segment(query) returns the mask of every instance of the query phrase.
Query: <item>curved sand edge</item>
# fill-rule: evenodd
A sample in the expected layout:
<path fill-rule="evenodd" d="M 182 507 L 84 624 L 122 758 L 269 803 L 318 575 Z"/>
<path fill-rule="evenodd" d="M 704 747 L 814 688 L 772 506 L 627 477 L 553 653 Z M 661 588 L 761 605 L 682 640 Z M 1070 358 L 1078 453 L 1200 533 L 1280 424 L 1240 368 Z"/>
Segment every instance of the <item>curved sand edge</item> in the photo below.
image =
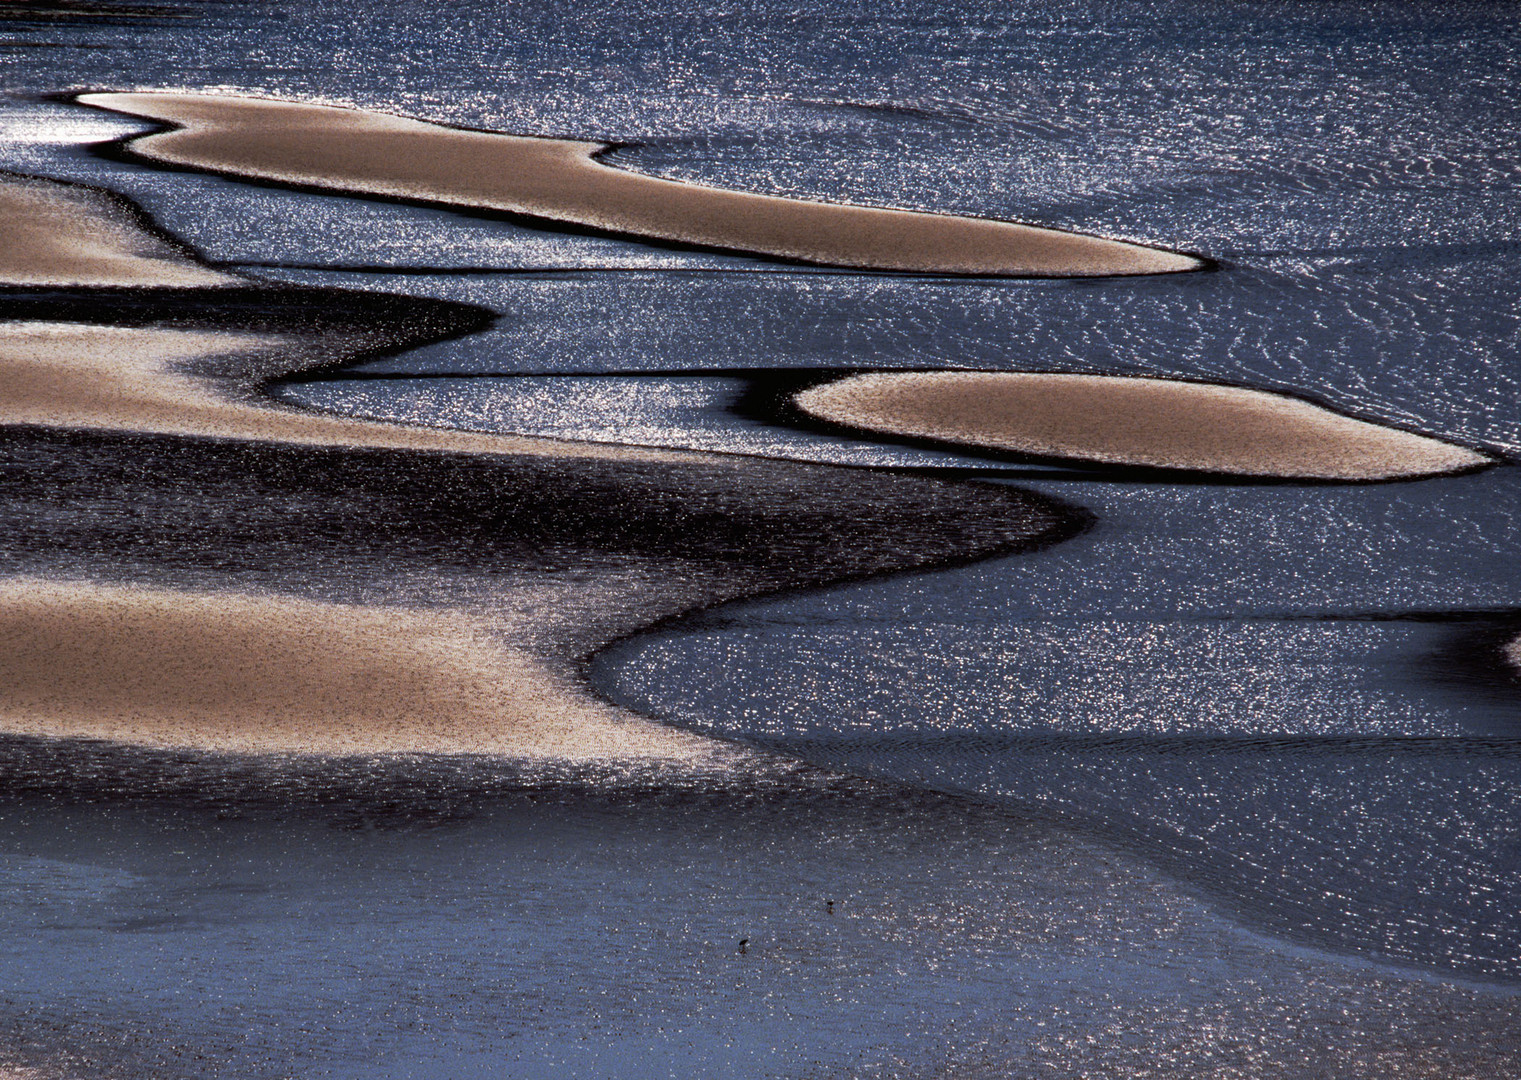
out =
<path fill-rule="evenodd" d="M 1281 479 L 1363 481 L 1416 477 L 1469 470 L 1494 463 L 1487 455 L 1441 441 L 1358 420 L 1286 395 L 1237 387 L 1146 378 L 1043 373 L 941 371 L 856 375 L 801 391 L 793 400 L 803 412 L 827 422 L 891 435 L 931 439 L 962 446 L 1100 463 Z"/>
<path fill-rule="evenodd" d="M 461 613 L 345 605 L 223 591 L 197 592 L 18 579 L 0 580 L 0 729 L 9 733 L 112 740 L 148 746 L 213 748 L 233 752 L 355 754 L 409 752 L 484 753 L 543 761 L 709 761 L 719 752 L 718 744 L 652 722 L 595 699 L 527 654 L 496 641 L 482 626 Z"/>
<path fill-rule="evenodd" d="M 216 381 L 179 370 L 193 361 L 274 350 L 293 344 L 282 336 L 221 331 L 143 328 L 33 320 L 0 323 L 0 424 L 22 424 L 323 445 L 470 453 L 637 458 L 644 460 L 691 460 L 695 455 L 366 421 L 287 407 L 269 398 L 240 396 Z M 247 287 L 249 280 L 208 269 L 168 239 L 157 236 L 130 203 L 108 192 L 47 179 L 0 173 L 0 286 L 175 288 Z"/>
<path fill-rule="evenodd" d="M 129 139 L 136 156 L 164 164 L 347 193 L 414 200 L 526 216 L 606 233 L 809 263 L 867 270 L 1000 276 L 1068 277 L 1170 273 L 1200 269 L 1204 264 L 1194 257 L 1120 241 L 989 219 L 805 201 L 677 182 L 612 168 L 597 159 L 609 144 L 469 131 L 378 112 L 267 99 L 202 94 L 101 92 L 77 95 L 82 104 L 165 123 L 171 130 Z"/>
<path fill-rule="evenodd" d="M 191 361 L 276 349 L 289 343 L 280 337 L 237 333 L 30 321 L 0 324 L 0 423 L 125 431 L 342 447 L 424 450 L 447 452 L 662 461 L 696 460 L 704 455 L 679 451 L 664 451 L 374 422 L 288 408 L 265 398 L 244 399 L 221 392 L 216 381 L 180 370 Z"/>
<path fill-rule="evenodd" d="M 282 754 L 483 753 L 543 763 L 567 762 L 619 768 L 658 763 L 681 768 L 753 768 L 751 756 L 726 744 L 670 729 L 599 701 L 581 681 L 572 659 L 608 636 L 671 612 L 650 597 L 650 582 L 598 565 L 590 575 L 509 574 L 494 580 L 492 595 L 463 597 L 476 614 L 276 598 L 230 590 L 211 593 L 23 579 L 0 580 L 0 731 L 58 738 L 93 738 L 151 746 Z M 36 321 L 0 323 L 0 424 L 118 431 L 345 448 L 380 448 L 609 461 L 711 463 L 712 456 L 374 423 L 286 408 L 253 394 L 247 372 L 268 367 L 269 355 L 312 346 L 312 336 Z M 95 191 L 81 201 L 45 186 L 41 190 L 68 210 L 52 220 L 61 241 L 97 230 L 117 208 L 127 213 L 123 245 L 162 243 L 167 252 L 133 268 L 133 285 L 185 285 L 179 269 L 199 264 L 130 216 L 130 205 Z M 677 561 L 674 609 L 731 598 L 735 590 Z M 58 278 L 71 285 L 98 284 L 98 273 L 65 264 Z M 323 352 L 363 348 L 336 331 Z M 17 229 L 17 219 L 0 218 L 0 239 Z M 253 362 L 207 364 L 236 354 L 257 357 Z M 739 592 L 755 587 L 739 573 Z"/>
<path fill-rule="evenodd" d="M 247 284 L 245 279 L 203 266 L 175 244 L 149 231 L 125 201 L 82 185 L 0 172 L 0 285 L 99 287 L 222 287 Z"/>

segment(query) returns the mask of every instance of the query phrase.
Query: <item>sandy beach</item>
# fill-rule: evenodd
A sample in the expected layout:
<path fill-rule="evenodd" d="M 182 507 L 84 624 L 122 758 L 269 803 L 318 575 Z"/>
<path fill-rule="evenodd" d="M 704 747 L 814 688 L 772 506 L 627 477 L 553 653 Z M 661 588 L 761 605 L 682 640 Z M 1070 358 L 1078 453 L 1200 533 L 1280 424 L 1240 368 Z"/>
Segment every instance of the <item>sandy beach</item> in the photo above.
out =
<path fill-rule="evenodd" d="M 354 194 L 398 198 L 523 216 L 607 233 L 814 264 L 872 270 L 994 276 L 1075 277 L 1170 273 L 1201 269 L 1200 259 L 1155 248 L 1003 221 L 795 200 L 670 181 L 611 167 L 598 156 L 611 149 L 603 143 L 466 131 L 389 114 L 247 97 L 164 93 L 88 93 L 79 102 L 172 125 L 174 130 L 133 139 L 129 152 L 158 163 Z"/>
<path fill-rule="evenodd" d="M 1351 418 L 1299 399 L 1243 388 L 1155 379 L 1063 374 L 954 372 L 860 374 L 802 391 L 794 400 L 805 413 L 828 422 L 876 432 L 1009 452 L 1109 464 L 1288 479 L 1363 481 L 1424 476 L 1472 469 L 1492 463 L 1488 457 L 1463 447 Z"/>

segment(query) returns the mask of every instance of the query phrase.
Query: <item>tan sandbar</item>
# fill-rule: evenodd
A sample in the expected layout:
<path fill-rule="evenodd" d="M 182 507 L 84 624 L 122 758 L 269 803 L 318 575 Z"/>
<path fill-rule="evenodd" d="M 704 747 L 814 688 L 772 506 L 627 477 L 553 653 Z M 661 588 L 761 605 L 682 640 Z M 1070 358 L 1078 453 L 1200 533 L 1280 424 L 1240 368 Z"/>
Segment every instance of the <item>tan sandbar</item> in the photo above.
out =
<path fill-rule="evenodd" d="M 203 331 L 120 327 L 38 321 L 0 324 L 0 424 L 32 424 L 54 427 L 118 430 L 318 445 L 428 450 L 474 453 L 689 460 L 691 455 L 365 421 L 281 407 L 268 399 L 222 393 L 216 380 L 187 373 L 182 367 L 191 361 L 278 348 L 285 342 L 275 337 Z"/>
<path fill-rule="evenodd" d="M 715 744 L 647 721 L 594 699 L 521 652 L 497 641 L 462 613 L 351 606 L 229 592 L 203 593 L 18 579 L 0 580 L 0 731 L 50 736 L 99 738 L 145 745 L 202 747 L 233 751 L 323 753 L 472 752 L 556 760 L 690 760 L 712 756 Z"/>
<path fill-rule="evenodd" d="M 286 407 L 227 382 L 189 374 L 184 367 L 194 361 L 282 349 L 293 343 L 277 336 L 35 321 L 0 323 L 0 424 L 29 424 L 324 445 L 487 453 L 676 459 L 679 455 L 357 420 Z M 0 285 L 183 287 L 246 285 L 248 280 L 208 270 L 134 219 L 125 206 L 103 193 L 57 182 L 0 174 Z"/>
<path fill-rule="evenodd" d="M 795 400 L 803 411 L 826 421 L 894 435 L 929 438 L 966 446 L 1112 464 L 1192 470 L 1247 476 L 1331 480 L 1376 480 L 1454 472 L 1492 463 L 1486 455 L 1441 441 L 1354 419 L 1285 395 L 1235 387 L 1143 378 L 1064 374 L 953 372 L 860 374 L 803 391 Z"/>
<path fill-rule="evenodd" d="M 0 174 L 0 285 L 105 287 L 142 286 L 200 287 L 246 284 L 243 280 L 200 265 L 174 245 L 141 227 L 120 203 L 106 195 L 83 187 L 41 179 Z"/>
<path fill-rule="evenodd" d="M 240 176 L 366 195 L 404 198 L 528 216 L 623 235 L 858 269 L 1005 276 L 1095 276 L 1165 273 L 1199 269 L 1194 257 L 1123 242 L 994 220 L 786 199 L 660 179 L 608 166 L 596 158 L 608 144 L 468 131 L 382 113 L 247 97 L 168 93 L 91 93 L 77 99 L 86 104 L 175 125 L 177 129 L 138 138 L 132 151 L 150 160 Z"/>

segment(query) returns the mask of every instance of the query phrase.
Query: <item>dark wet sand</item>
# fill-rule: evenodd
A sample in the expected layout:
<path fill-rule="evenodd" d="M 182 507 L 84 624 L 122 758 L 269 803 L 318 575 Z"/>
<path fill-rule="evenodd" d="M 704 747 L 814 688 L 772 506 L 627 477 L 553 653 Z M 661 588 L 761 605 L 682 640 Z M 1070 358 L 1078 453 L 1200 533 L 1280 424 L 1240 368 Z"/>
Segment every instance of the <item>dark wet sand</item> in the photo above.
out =
<path fill-rule="evenodd" d="M 813 417 L 849 427 L 964 446 L 1082 461 L 1272 478 L 1351 481 L 1407 478 L 1468 470 L 1493 463 L 1486 455 L 1441 441 L 1357 420 L 1289 396 L 1242 388 L 1156 379 L 1066 374 L 952 371 L 860 374 L 804 390 L 794 398 L 798 407 Z"/>
<path fill-rule="evenodd" d="M 973 555 L 981 544 L 1032 542 L 1065 520 L 1054 506 L 1022 497 L 994 499 L 987 534 L 962 549 L 921 536 L 863 557 L 817 549 L 845 542 L 852 502 L 881 499 L 881 481 L 859 482 L 856 497 L 835 497 L 828 471 L 786 475 L 757 536 L 754 465 L 701 466 L 706 457 L 368 423 L 278 408 L 184 365 L 232 364 L 241 350 L 277 355 L 300 340 L 234 332 L 33 321 L 0 325 L 0 422 L 11 431 L 4 454 L 12 532 L 0 590 L 0 732 L 218 750 L 338 754 L 399 752 L 486 753 L 534 761 L 709 764 L 726 752 L 716 743 L 674 731 L 597 700 L 581 684 L 574 658 L 621 633 L 678 611 L 754 591 Z M 802 544 L 806 570 L 778 566 L 775 557 Z M 462 469 L 471 477 L 468 496 L 450 484 Z M 371 471 L 378 450 L 400 453 Z M 323 457 L 302 457 L 299 447 L 325 448 Z"/>
<path fill-rule="evenodd" d="M 610 167 L 598 159 L 608 144 L 461 130 L 388 114 L 248 97 L 168 93 L 89 93 L 76 99 L 85 104 L 163 122 L 175 129 L 131 140 L 130 152 L 148 161 L 294 185 L 519 215 L 605 233 L 815 264 L 873 270 L 1001 276 L 1072 277 L 1171 273 L 1202 268 L 1197 258 L 1135 244 L 994 220 L 786 199 L 670 181 Z"/>
<path fill-rule="evenodd" d="M 581 680 L 578 658 L 666 616 L 744 596 L 1016 551 L 1059 539 L 1081 523 L 1061 505 L 1012 488 L 849 473 L 822 467 L 721 460 L 698 464 L 522 455 L 477 456 L 10 426 L 0 430 L 0 479 L 8 490 L 10 529 L 2 563 L 18 634 L 46 639 L 43 628 L 80 617 L 131 638 L 105 649 L 98 667 L 33 655 L 31 670 L 68 675 L 51 706 L 0 708 L 2 730 L 232 749 L 454 751 L 476 747 L 521 757 L 693 761 L 685 740 L 591 699 Z M 446 705 L 434 724 L 425 708 L 404 725 L 378 711 L 367 729 L 344 702 L 346 689 L 367 677 L 354 660 L 363 653 L 390 664 L 409 638 L 440 643 L 421 647 L 410 681 Z M 304 694 L 298 717 L 274 699 L 244 696 L 237 682 L 207 686 L 175 659 L 182 653 L 249 669 L 259 681 L 296 662 L 286 636 L 299 641 L 322 691 Z M 168 702 L 139 714 L 116 671 L 138 654 Z M 211 593 L 268 630 L 229 647 Z M 248 717 L 248 727 L 229 729 L 222 713 Z M 480 707 L 465 707 L 471 686 L 482 686 Z M 204 716 L 184 704 L 205 698 Z M 116 700 L 121 711 L 85 703 Z M 114 604 L 123 617 L 102 623 Z"/>

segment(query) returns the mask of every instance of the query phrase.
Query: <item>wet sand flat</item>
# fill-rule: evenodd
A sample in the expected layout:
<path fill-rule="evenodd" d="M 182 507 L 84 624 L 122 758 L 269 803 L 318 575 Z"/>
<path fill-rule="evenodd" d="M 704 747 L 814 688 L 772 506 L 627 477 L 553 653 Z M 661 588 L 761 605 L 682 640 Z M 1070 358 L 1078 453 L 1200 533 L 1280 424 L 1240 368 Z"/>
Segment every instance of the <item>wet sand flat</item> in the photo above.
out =
<path fill-rule="evenodd" d="M 416 200 L 531 217 L 602 232 L 831 266 L 893 271 L 1006 276 L 1101 276 L 1167 273 L 1200 269 L 1197 258 L 1135 244 L 994 220 L 787 199 L 670 181 L 609 167 L 598 158 L 608 144 L 467 131 L 382 113 L 246 97 L 165 93 L 89 93 L 77 98 L 81 103 L 175 125 L 175 130 L 134 139 L 130 151 L 148 161 L 348 193 Z"/>
<path fill-rule="evenodd" d="M 670 613 L 758 591 L 910 566 L 1036 542 L 1069 527 L 1057 506 L 1017 494 L 966 492 L 889 479 L 862 480 L 843 493 L 832 470 L 775 470 L 713 457 L 368 422 L 281 407 L 258 392 L 265 380 L 314 362 L 338 363 L 369 350 L 449 332 L 479 315 L 412 300 L 377 316 L 340 291 L 321 294 L 328 323 L 308 318 L 314 297 L 282 287 L 186 288 L 177 267 L 197 265 L 188 255 L 147 265 L 135 289 L 63 288 L 48 304 L 90 322 L 17 318 L 0 328 L 0 458 L 13 519 L 7 576 L 0 578 L 0 732 L 150 745 L 264 753 L 484 753 L 543 762 L 695 762 L 723 752 L 715 742 L 662 727 L 593 698 L 577 669 L 577 656 Z M 942 541 L 925 535 L 913 517 L 942 520 L 945 501 L 971 532 Z M 61 244 L 93 234 L 97 219 L 81 214 L 53 220 Z M 155 240 L 123 200 L 125 248 Z M 40 302 L 21 280 L 6 294 L 13 311 Z M 857 532 L 878 540 L 869 552 L 848 541 Z M 113 206 L 110 195 L 81 188 L 82 198 Z"/>
<path fill-rule="evenodd" d="M 18 636 L 70 641 L 75 610 L 108 656 L 134 656 L 136 637 L 156 641 L 144 669 L 197 636 L 208 667 L 249 668 L 256 683 L 279 682 L 290 664 L 325 662 L 330 637 L 337 655 L 397 657 L 409 635 L 426 644 L 406 667 L 450 701 L 462 700 L 461 679 L 485 687 L 466 718 L 523 716 L 531 707 L 611 765 L 627 755 L 586 718 L 612 715 L 589 701 L 578 658 L 666 616 L 748 595 L 1025 548 L 1062 537 L 1074 526 L 1061 504 L 1001 486 L 951 485 L 907 477 L 863 476 L 842 487 L 838 469 L 715 459 L 700 464 L 557 456 L 436 454 L 54 428 L 0 427 L 0 477 L 7 489 L 10 527 L 3 573 L 11 581 L 103 582 L 132 593 L 71 601 L 68 594 L 11 589 Z M 265 738 L 258 708 L 245 708 L 250 733 L 209 722 L 178 730 L 207 750 L 256 745 L 337 749 L 334 742 L 400 751 L 472 747 L 464 720 L 438 733 L 425 726 L 319 740 L 319 721 Z M 155 740 L 171 738 L 164 725 L 102 710 L 71 721 L 71 708 L 36 707 L 60 718 L 51 728 L 32 710 L 25 731 Z M 218 595 L 268 629 L 241 643 L 215 644 L 228 629 L 197 630 L 198 596 Z M 68 701 L 71 665 L 37 657 L 30 666 Z M 287 618 L 312 646 L 295 656 L 276 627 Z M 496 734 L 499 752 L 528 754 L 532 740 Z M 356 669 L 346 660 L 325 680 L 340 688 Z M 119 595 L 126 615 L 114 624 L 106 616 Z M 254 601 L 272 594 L 319 606 Z M 535 729 L 547 755 L 555 741 Z M 399 638 L 379 629 L 394 617 Z"/>
<path fill-rule="evenodd" d="M 1104 463 L 1274 478 L 1353 481 L 1390 479 L 1455 472 L 1490 464 L 1490 458 L 1469 449 L 1337 414 L 1314 404 L 1279 394 L 1234 387 L 1142 378 L 1066 374 L 951 371 L 857 375 L 802 391 L 794 400 L 805 413 L 828 422 L 871 431 L 1001 451 Z"/>

